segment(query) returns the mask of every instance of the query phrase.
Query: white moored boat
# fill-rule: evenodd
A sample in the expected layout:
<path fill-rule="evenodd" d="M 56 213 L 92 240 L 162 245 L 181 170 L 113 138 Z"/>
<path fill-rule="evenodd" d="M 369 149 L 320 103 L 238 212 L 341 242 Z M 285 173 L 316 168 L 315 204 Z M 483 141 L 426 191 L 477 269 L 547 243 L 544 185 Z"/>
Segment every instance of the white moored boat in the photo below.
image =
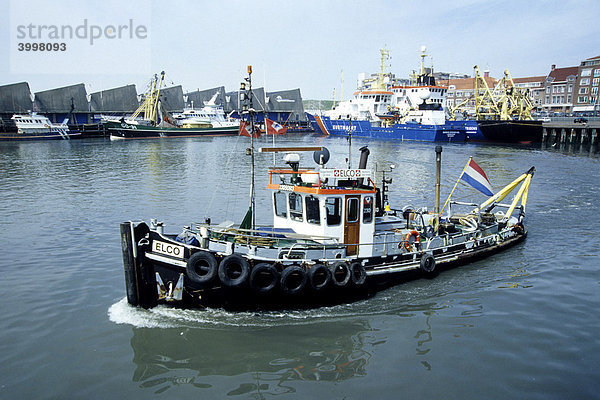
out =
<path fill-rule="evenodd" d="M 61 123 L 53 123 L 45 116 L 38 114 L 35 111 L 27 114 L 16 114 L 12 116 L 11 120 L 13 120 L 17 128 L 17 133 L 10 136 L 11 139 L 63 139 L 67 140 L 71 138 L 71 136 L 80 135 L 80 132 L 70 132 L 67 124 L 68 118 L 67 118 Z"/>

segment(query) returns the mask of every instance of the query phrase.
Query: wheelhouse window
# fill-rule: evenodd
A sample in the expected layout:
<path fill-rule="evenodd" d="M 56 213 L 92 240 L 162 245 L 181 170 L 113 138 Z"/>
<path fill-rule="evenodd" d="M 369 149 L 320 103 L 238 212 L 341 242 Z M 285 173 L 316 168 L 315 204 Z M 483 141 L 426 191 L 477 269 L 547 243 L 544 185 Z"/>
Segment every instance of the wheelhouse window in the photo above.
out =
<path fill-rule="evenodd" d="M 303 221 L 302 199 L 301 195 L 294 193 L 289 193 L 289 208 L 290 218 L 297 221 Z"/>
<path fill-rule="evenodd" d="M 359 218 L 359 199 L 355 198 L 349 198 L 347 201 L 347 212 L 346 219 L 348 223 L 350 223 L 357 222 Z"/>
<path fill-rule="evenodd" d="M 306 214 L 307 222 L 314 224 L 320 224 L 320 219 L 319 200 L 317 197 L 311 196 L 307 196 L 305 199 Z"/>
<path fill-rule="evenodd" d="M 365 196 L 363 200 L 363 223 L 368 223 L 372 222 L 373 216 L 373 197 L 371 196 Z"/>
<path fill-rule="evenodd" d="M 276 216 L 280 217 L 287 218 L 286 194 L 285 192 L 279 192 L 279 191 L 274 193 L 274 202 L 275 212 Z"/>
<path fill-rule="evenodd" d="M 342 211 L 342 199 L 337 197 L 328 197 L 325 201 L 326 215 L 327 225 L 331 226 L 334 225 L 338 225 L 341 223 Z"/>

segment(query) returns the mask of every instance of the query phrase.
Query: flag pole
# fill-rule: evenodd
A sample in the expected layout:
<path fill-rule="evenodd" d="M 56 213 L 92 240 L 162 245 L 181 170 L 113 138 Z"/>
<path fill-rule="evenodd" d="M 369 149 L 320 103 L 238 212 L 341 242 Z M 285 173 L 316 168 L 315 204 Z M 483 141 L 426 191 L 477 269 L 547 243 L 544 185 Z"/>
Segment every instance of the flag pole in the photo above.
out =
<path fill-rule="evenodd" d="M 469 157 L 469 158 L 459 177 L 452 190 L 448 197 L 439 213 L 440 217 L 441 216 L 452 195 L 460 181 L 463 175 L 471 161 L 472 157 Z"/>

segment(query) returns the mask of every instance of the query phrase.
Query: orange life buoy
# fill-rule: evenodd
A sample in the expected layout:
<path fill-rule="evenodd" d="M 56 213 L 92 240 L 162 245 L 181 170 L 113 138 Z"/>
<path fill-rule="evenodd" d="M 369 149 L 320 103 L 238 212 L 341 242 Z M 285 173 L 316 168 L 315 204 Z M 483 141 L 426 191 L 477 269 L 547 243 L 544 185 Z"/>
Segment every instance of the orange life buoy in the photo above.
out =
<path fill-rule="evenodd" d="M 407 251 L 411 251 L 412 249 L 412 244 L 410 241 L 410 237 L 415 236 L 414 244 L 415 243 L 419 243 L 420 241 L 420 235 L 418 231 L 414 230 L 412 230 L 405 236 L 404 245 L 404 246 Z"/>

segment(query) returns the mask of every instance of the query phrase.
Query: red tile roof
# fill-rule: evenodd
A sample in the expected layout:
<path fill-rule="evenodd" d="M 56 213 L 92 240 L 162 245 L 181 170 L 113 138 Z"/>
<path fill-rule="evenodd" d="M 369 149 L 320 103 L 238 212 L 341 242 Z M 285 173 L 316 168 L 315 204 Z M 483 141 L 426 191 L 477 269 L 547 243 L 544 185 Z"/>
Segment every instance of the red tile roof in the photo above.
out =
<path fill-rule="evenodd" d="M 513 80 L 515 83 L 519 83 L 538 82 L 542 82 L 545 80 L 546 76 L 535 76 L 533 77 L 513 78 Z"/>
<path fill-rule="evenodd" d="M 554 78 L 554 82 L 559 82 L 566 81 L 567 77 L 571 75 L 576 76 L 577 76 L 579 67 L 567 67 L 563 68 L 556 68 L 549 73 L 548 77 L 552 77 Z"/>
<path fill-rule="evenodd" d="M 454 85 L 456 90 L 474 90 L 474 82 L 475 78 L 464 78 L 461 79 L 438 80 L 438 84 L 445 86 L 449 86 Z M 484 79 L 490 88 L 494 87 L 498 80 L 494 78 L 490 77 L 485 77 Z"/>

